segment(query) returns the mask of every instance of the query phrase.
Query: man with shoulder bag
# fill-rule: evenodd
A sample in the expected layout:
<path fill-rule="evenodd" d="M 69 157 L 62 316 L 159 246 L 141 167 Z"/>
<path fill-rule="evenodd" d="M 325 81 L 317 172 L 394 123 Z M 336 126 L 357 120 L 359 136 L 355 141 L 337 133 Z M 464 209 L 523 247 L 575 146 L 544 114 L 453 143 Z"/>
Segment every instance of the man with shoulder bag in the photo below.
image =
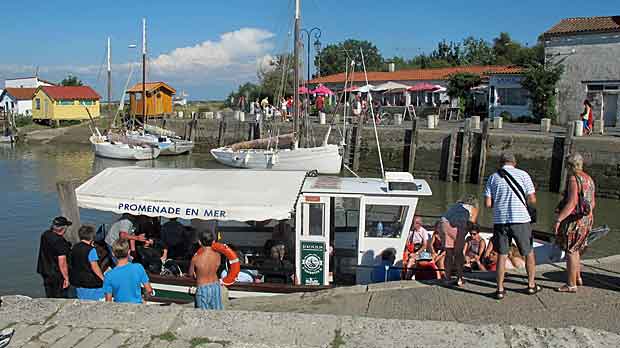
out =
<path fill-rule="evenodd" d="M 535 255 L 533 249 L 533 241 L 531 223 L 536 222 L 536 211 L 534 207 L 536 200 L 535 188 L 529 174 L 521 169 L 517 169 L 515 156 L 511 153 L 503 153 L 500 159 L 500 167 L 498 171 L 489 177 L 485 189 L 485 206 L 493 209 L 494 234 L 495 248 L 499 255 L 496 274 L 497 284 L 496 299 L 503 299 L 505 295 L 504 282 L 506 263 L 512 240 L 514 240 L 521 254 L 525 257 L 528 280 L 527 293 L 531 295 L 535 294 L 542 289 L 535 282 Z"/>

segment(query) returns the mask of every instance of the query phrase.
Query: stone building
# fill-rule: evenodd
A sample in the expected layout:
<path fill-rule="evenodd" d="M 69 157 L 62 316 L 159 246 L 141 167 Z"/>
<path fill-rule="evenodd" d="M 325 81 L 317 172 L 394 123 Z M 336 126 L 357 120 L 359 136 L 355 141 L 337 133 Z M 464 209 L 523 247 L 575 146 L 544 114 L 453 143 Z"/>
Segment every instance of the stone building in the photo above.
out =
<path fill-rule="evenodd" d="M 544 44 L 546 60 L 561 61 L 565 67 L 565 71 L 558 85 L 558 98 L 559 122 L 564 124 L 569 121 L 578 119 L 583 109 L 583 101 L 587 98 L 593 103 L 595 119 L 603 121 L 606 126 L 620 126 L 620 16 L 609 16 L 605 17 L 588 17 L 563 19 L 550 29 L 541 35 L 540 39 Z"/>

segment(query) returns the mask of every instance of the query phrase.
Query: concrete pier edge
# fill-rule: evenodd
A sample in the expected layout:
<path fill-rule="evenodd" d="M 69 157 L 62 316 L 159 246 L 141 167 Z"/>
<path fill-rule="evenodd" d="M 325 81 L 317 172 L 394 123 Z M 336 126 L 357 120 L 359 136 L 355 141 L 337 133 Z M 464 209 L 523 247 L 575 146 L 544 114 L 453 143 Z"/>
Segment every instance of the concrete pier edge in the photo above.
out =
<path fill-rule="evenodd" d="M 10 347 L 229 347 L 382 347 L 397 346 L 470 347 L 474 346 L 515 347 L 616 347 L 620 339 L 619 333 L 570 325 L 563 327 L 531 327 L 537 324 L 519 325 L 468 323 L 452 321 L 392 319 L 348 315 L 308 314 L 291 312 L 269 312 L 234 310 L 224 311 L 202 311 L 177 305 L 163 306 L 133 305 L 95 302 L 81 302 L 76 300 L 34 299 L 22 296 L 4 296 L 0 312 L 0 328 L 13 327 L 16 333 Z M 286 297 L 294 301 L 296 295 L 300 305 L 314 301 L 327 301 L 365 294 L 370 297 L 400 293 L 434 288 L 414 281 L 339 288 L 313 294 L 277 296 L 283 301 Z M 584 261 L 584 266 L 620 265 L 620 255 Z M 540 265 L 536 271 L 542 273 L 563 268 L 564 264 Z M 450 289 L 454 298 L 467 296 Z"/>

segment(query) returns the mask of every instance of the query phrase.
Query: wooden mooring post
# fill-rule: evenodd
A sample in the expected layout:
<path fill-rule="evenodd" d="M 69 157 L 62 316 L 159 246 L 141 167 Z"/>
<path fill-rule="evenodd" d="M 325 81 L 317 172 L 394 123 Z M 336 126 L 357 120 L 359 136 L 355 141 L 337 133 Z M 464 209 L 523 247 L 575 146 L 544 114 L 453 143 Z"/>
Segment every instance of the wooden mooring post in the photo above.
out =
<path fill-rule="evenodd" d="M 462 142 L 461 147 L 461 153 L 459 173 L 459 183 L 465 183 L 467 179 L 467 175 L 468 171 L 470 155 L 470 142 L 472 135 L 472 122 L 471 118 L 464 119 L 464 126 Z"/>
<path fill-rule="evenodd" d="M 480 147 L 479 159 L 477 177 L 477 184 L 483 184 L 486 169 L 487 155 L 487 147 L 489 136 L 490 122 L 488 118 L 483 121 L 481 138 Z"/>
<path fill-rule="evenodd" d="M 72 222 L 72 226 L 69 226 L 65 234 L 66 239 L 73 244 L 78 243 L 80 240 L 77 233 L 81 224 L 78 204 L 75 190 L 78 186 L 77 181 L 61 181 L 56 184 L 61 214 L 63 216 Z"/>
<path fill-rule="evenodd" d="M 362 139 L 363 129 L 364 117 L 362 112 L 359 117 L 355 132 L 355 140 L 353 150 L 353 163 L 352 170 L 356 173 L 359 169 L 360 155 L 360 151 Z"/>
<path fill-rule="evenodd" d="M 561 174 L 559 190 L 561 192 L 565 188 L 567 175 L 566 160 L 572 151 L 573 144 L 575 132 L 575 122 L 570 122 L 567 128 L 567 132 L 564 141 L 561 168 Z"/>
<path fill-rule="evenodd" d="M 223 139 L 226 129 L 226 124 L 224 119 L 223 118 L 219 120 L 218 138 L 217 143 L 218 147 L 221 147 L 224 139 Z"/>
<path fill-rule="evenodd" d="M 409 162 L 409 166 L 408 171 L 413 175 L 414 170 L 415 166 L 415 160 L 418 141 L 418 133 L 417 129 L 418 125 L 418 121 L 417 117 L 412 117 L 411 139 L 410 141 Z"/>
<path fill-rule="evenodd" d="M 453 181 L 454 168 L 454 164 L 456 153 L 456 146 L 457 146 L 459 130 L 457 129 L 453 129 L 450 135 L 448 150 L 448 157 L 447 162 L 445 179 L 448 183 Z"/>

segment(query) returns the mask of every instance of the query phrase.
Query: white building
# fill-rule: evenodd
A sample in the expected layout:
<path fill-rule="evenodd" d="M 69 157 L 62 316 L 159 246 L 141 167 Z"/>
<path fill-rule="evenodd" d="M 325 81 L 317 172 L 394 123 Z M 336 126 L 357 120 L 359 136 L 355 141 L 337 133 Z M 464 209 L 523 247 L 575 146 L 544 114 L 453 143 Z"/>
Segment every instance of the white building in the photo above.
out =
<path fill-rule="evenodd" d="M 41 79 L 38 77 L 26 77 L 22 78 L 5 79 L 5 88 L 36 88 L 42 86 L 54 86 L 55 84 L 49 81 Z"/>
<path fill-rule="evenodd" d="M 32 113 L 32 104 L 33 96 L 37 88 L 18 88 L 6 87 L 0 95 L 0 107 L 3 112 L 11 113 L 19 115 L 30 116 Z"/>
<path fill-rule="evenodd" d="M 515 67 L 502 73 L 489 74 L 489 117 L 497 117 L 502 116 L 506 118 L 515 119 L 523 117 L 532 117 L 531 106 L 531 101 L 529 97 L 529 92 L 522 87 L 521 82 L 523 78 L 521 68 Z"/>
<path fill-rule="evenodd" d="M 603 17 L 585 17 L 564 19 L 542 34 L 540 38 L 544 45 L 546 59 L 564 64 L 565 70 L 558 84 L 558 99 L 559 121 L 563 123 L 578 119 L 583 109 L 583 101 L 587 98 L 593 105 L 595 119 L 603 121 L 605 126 L 620 126 L 620 16 L 607 16 Z"/>

